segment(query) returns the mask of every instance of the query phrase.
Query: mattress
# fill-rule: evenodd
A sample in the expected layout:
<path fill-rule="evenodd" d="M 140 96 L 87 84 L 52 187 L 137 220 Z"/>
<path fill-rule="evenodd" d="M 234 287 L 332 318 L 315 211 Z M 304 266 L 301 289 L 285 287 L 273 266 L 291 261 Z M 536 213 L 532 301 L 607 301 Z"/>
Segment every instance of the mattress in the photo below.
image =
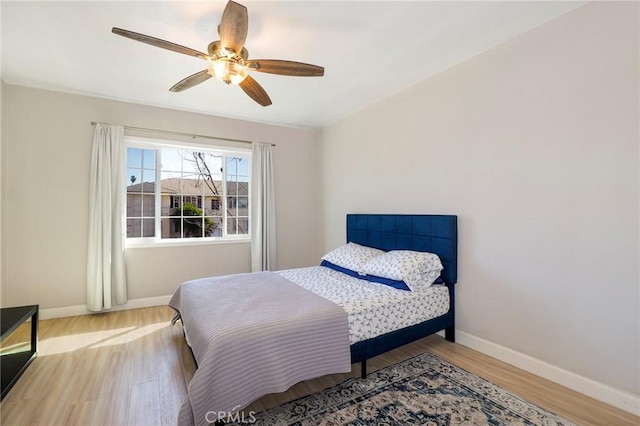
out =
<path fill-rule="evenodd" d="M 350 345 L 356 343 L 435 318 L 449 312 L 449 292 L 445 285 L 433 285 L 421 291 L 408 291 L 400 290 L 381 284 L 365 281 L 322 266 L 310 267 L 279 271 L 277 273 L 296 284 L 341 306 L 348 313 Z"/>

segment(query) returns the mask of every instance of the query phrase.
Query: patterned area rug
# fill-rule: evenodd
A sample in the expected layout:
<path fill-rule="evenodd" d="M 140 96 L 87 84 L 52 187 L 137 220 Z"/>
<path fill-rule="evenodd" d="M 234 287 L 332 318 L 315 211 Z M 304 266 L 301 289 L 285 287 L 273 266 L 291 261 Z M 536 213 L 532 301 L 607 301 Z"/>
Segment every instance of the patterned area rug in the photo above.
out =
<path fill-rule="evenodd" d="M 268 425 L 444 425 L 573 425 L 569 421 L 532 404 L 490 382 L 448 363 L 428 352 L 403 362 L 369 374 L 366 380 L 350 379 L 332 388 L 302 398 L 255 415 L 257 425 Z"/>

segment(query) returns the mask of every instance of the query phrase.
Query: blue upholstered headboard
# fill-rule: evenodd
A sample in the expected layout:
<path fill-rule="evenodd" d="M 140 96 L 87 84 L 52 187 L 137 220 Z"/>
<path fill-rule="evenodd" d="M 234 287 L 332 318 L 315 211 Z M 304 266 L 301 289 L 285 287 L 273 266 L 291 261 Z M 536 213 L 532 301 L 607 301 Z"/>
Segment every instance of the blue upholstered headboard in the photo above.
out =
<path fill-rule="evenodd" d="M 384 250 L 411 250 L 435 253 L 440 257 L 444 268 L 441 274 L 443 281 L 447 284 L 455 284 L 457 280 L 457 215 L 402 215 L 380 214 L 347 214 L 347 242 L 352 242 Z"/>

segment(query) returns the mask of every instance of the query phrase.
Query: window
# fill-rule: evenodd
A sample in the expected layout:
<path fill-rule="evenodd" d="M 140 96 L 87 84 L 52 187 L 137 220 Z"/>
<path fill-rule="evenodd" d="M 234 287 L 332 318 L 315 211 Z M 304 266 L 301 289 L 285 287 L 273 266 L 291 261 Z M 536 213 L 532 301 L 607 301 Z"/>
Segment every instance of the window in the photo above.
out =
<path fill-rule="evenodd" d="M 126 203 L 127 239 L 179 240 L 199 238 L 222 239 L 249 236 L 249 185 L 250 153 L 243 151 L 230 151 L 226 149 L 197 148 L 168 145 L 127 137 L 127 198 Z"/>

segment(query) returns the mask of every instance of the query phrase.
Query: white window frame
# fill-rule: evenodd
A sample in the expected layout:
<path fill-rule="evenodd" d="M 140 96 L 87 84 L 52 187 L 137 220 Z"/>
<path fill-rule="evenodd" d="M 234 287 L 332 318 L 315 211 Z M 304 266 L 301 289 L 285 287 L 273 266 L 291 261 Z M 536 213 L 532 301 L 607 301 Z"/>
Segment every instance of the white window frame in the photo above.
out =
<path fill-rule="evenodd" d="M 248 224 L 249 228 L 247 234 L 227 234 L 227 183 L 226 156 L 236 156 L 247 158 L 249 162 L 248 167 L 248 192 L 249 206 L 251 202 L 251 195 L 252 149 L 232 148 L 218 145 L 193 143 L 124 135 L 125 149 L 132 148 L 159 150 L 163 148 L 171 148 L 198 151 L 208 151 L 224 155 L 222 178 L 223 182 L 220 207 L 222 211 L 223 235 L 218 237 L 176 238 L 161 238 L 162 201 L 161 196 L 161 160 L 160 155 L 156 155 L 156 160 L 155 221 L 155 237 L 126 237 L 127 227 L 123 225 L 125 248 L 150 247 L 208 245 L 213 244 L 246 243 L 251 241 L 251 231 L 250 208 L 247 214 L 249 219 Z M 123 207 L 123 221 L 127 220 L 127 192 L 125 189 Z M 125 175 L 124 181 L 126 184 L 127 163 L 123 167 Z M 204 209 L 205 198 L 202 201 Z"/>

